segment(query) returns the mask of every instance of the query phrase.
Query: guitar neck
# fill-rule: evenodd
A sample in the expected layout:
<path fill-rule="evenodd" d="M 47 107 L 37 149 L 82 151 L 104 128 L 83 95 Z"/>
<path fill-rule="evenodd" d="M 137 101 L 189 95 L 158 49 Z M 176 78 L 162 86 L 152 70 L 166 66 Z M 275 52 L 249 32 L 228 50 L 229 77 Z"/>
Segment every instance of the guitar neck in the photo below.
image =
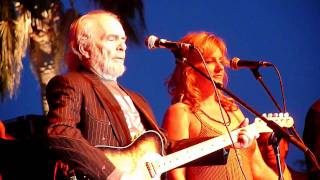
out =
<path fill-rule="evenodd" d="M 233 141 L 237 143 L 237 138 L 238 132 L 243 128 L 232 131 L 229 137 L 228 133 L 205 141 L 176 152 L 163 157 L 164 159 L 161 169 L 165 172 L 175 168 L 192 161 L 207 155 L 218 150 L 228 146 L 232 144 L 232 142 L 230 136 L 231 136 Z M 245 127 L 249 132 L 251 128 L 255 128 L 255 123 L 252 124 Z"/>

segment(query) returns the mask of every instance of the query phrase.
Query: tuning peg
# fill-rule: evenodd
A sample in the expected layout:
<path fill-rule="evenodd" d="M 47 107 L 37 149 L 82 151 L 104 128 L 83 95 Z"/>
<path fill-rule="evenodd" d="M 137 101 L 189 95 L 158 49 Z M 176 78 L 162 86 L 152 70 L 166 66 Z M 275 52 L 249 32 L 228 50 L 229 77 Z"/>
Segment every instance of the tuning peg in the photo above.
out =
<path fill-rule="evenodd" d="M 279 113 L 279 117 L 284 117 L 284 113 L 280 112 L 282 113 Z"/>
<path fill-rule="evenodd" d="M 273 114 L 272 113 L 268 113 L 267 116 L 268 117 L 273 117 Z"/>
<path fill-rule="evenodd" d="M 288 118 L 286 122 L 290 128 L 291 127 L 292 127 L 294 123 L 293 119 L 292 118 Z"/>
<path fill-rule="evenodd" d="M 267 117 L 267 114 L 265 113 L 262 114 L 263 117 Z"/>
<path fill-rule="evenodd" d="M 289 113 L 287 111 L 285 114 L 284 112 L 284 117 L 289 117 Z"/>

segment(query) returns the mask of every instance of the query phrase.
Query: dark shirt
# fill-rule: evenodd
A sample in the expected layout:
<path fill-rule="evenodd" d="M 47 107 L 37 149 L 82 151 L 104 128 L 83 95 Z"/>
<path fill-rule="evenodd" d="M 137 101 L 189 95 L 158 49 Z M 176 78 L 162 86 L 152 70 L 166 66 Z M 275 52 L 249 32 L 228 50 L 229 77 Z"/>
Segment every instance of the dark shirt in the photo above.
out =
<path fill-rule="evenodd" d="M 314 154 L 318 160 L 319 163 L 320 161 L 320 130 L 319 132 L 320 126 L 320 99 L 317 100 L 317 101 L 313 103 L 313 104 L 308 111 L 306 116 L 304 129 L 303 134 L 303 140 L 307 146 Z M 316 173 L 310 172 L 310 179 L 320 179 L 320 172 Z M 310 161 L 307 156 L 306 158 L 306 162 L 308 170 L 311 170 L 312 166 L 312 165 Z"/>

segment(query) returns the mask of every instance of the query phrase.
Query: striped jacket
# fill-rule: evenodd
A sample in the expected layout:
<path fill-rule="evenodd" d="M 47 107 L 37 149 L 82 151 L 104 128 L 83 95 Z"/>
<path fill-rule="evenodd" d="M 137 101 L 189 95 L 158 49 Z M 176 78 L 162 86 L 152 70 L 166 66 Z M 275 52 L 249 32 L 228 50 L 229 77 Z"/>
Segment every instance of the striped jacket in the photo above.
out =
<path fill-rule="evenodd" d="M 54 77 L 48 84 L 46 90 L 46 94 L 49 106 L 49 112 L 47 116 L 49 124 L 47 132 L 49 147 L 54 153 L 57 159 L 67 163 L 71 167 L 81 174 L 97 179 L 105 179 L 114 169 L 113 165 L 104 155 L 102 151 L 94 147 L 96 145 L 122 146 L 130 144 L 130 134 L 125 119 L 124 115 L 117 101 L 107 88 L 95 74 L 89 72 L 84 71 L 80 72 L 71 72 Z M 141 119 L 146 129 L 151 129 L 160 132 L 157 123 L 150 107 L 143 97 L 127 89 L 122 89 L 129 95 L 140 114 Z"/>

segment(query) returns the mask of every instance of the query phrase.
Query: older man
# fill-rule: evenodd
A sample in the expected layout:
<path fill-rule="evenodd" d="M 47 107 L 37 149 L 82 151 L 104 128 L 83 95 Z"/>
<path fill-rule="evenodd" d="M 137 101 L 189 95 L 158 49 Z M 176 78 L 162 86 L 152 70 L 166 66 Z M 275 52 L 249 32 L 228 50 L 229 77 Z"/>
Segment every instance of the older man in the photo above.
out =
<path fill-rule="evenodd" d="M 47 96 L 50 110 L 47 117 L 49 121 L 48 134 L 50 147 L 56 154 L 58 159 L 73 169 L 75 174 L 79 174 L 83 177 L 90 177 L 96 179 L 106 179 L 111 172 L 114 172 L 111 177 L 123 176 L 122 171 L 115 170 L 113 163 L 111 163 L 102 151 L 94 147 L 96 145 L 106 145 L 119 147 L 127 145 L 137 136 L 147 129 L 153 129 L 160 133 L 153 114 L 150 107 L 141 96 L 122 87 L 116 82 L 117 78 L 123 74 L 125 70 L 124 62 L 125 58 L 126 44 L 126 35 L 118 17 L 110 12 L 102 11 L 93 11 L 77 19 L 70 27 L 69 42 L 69 50 L 66 57 L 66 62 L 68 66 L 69 72 L 64 75 L 54 77 L 49 83 L 47 87 Z"/>

